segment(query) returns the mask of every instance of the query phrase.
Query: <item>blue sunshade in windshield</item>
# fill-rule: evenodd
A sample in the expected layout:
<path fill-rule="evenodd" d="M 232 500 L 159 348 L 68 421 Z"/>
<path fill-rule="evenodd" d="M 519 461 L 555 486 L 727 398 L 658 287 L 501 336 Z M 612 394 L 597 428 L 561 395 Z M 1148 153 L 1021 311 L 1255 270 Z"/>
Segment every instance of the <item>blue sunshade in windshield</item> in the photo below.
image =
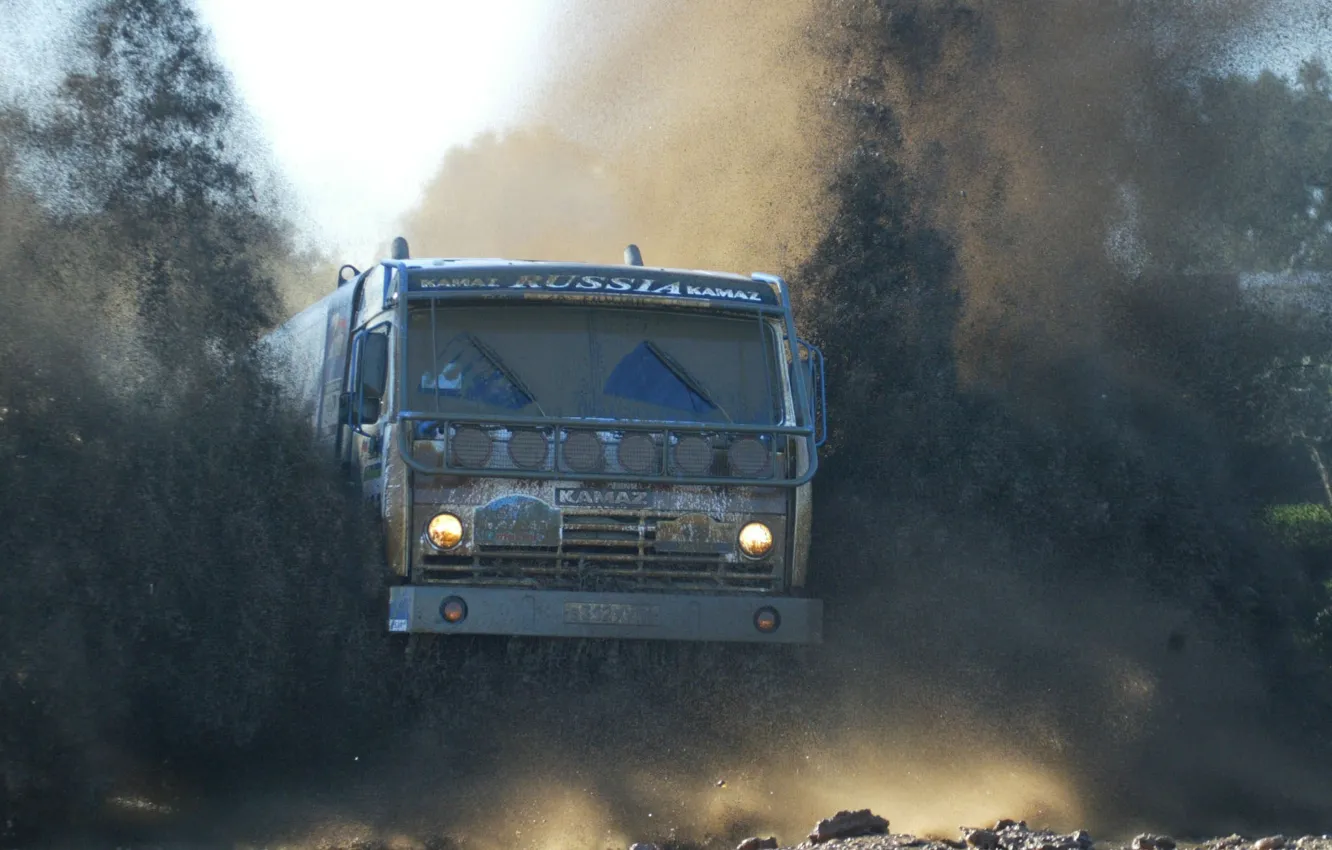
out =
<path fill-rule="evenodd" d="M 457 398 L 507 410 L 521 409 L 532 401 L 527 394 L 506 377 L 503 371 L 472 344 L 467 335 L 461 335 L 451 340 L 440 352 L 439 359 L 443 364 L 438 374 L 423 373 L 418 390 L 447 397 Z"/>
<path fill-rule="evenodd" d="M 642 342 L 620 361 L 605 382 L 603 392 L 609 395 L 699 414 L 709 413 L 717 408 L 693 390 L 666 364 L 660 359 L 647 342 Z"/>

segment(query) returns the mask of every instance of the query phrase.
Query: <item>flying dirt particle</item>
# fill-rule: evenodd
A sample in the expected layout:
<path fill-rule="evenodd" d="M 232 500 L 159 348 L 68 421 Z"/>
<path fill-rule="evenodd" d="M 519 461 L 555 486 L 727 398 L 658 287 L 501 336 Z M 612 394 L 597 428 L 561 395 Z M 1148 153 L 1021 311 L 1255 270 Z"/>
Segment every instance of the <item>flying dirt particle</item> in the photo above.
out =
<path fill-rule="evenodd" d="M 618 262 L 625 243 L 641 244 L 650 265 L 713 268 L 744 273 L 761 269 L 783 271 L 798 266 L 819 239 L 828 213 L 821 163 L 831 135 L 817 106 L 823 64 L 812 52 L 807 29 L 813 25 L 814 4 L 792 0 L 734 0 L 722 3 L 624 3 L 610 14 L 605 3 L 569 2 L 556 25 L 556 40 L 599 44 L 596 50 L 573 51 L 564 69 L 552 68 L 520 126 L 502 135 L 487 135 L 449 153 L 405 223 L 406 237 L 439 255 L 520 257 Z"/>

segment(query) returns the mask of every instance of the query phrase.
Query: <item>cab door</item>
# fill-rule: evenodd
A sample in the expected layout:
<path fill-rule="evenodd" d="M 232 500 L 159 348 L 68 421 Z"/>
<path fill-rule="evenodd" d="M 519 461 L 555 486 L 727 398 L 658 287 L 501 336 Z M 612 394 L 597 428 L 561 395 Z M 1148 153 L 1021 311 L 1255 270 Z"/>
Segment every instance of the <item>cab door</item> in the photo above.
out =
<path fill-rule="evenodd" d="M 368 500 L 377 501 L 382 497 L 387 422 L 391 407 L 389 358 L 392 342 L 392 326 L 390 321 L 383 320 L 358 330 L 353 340 L 348 399 L 348 426 L 351 433 L 350 446 L 350 470 L 361 481 L 364 494 Z"/>

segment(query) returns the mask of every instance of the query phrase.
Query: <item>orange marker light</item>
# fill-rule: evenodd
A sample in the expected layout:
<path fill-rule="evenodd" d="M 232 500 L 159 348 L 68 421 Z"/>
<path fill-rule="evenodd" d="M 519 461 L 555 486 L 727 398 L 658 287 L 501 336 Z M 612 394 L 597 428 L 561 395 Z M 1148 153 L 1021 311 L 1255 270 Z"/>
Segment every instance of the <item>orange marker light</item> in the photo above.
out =
<path fill-rule="evenodd" d="M 442 618 L 447 622 L 453 624 L 459 623 L 465 619 L 467 615 L 467 607 L 465 602 L 460 597 L 447 597 L 441 604 L 440 611 Z"/>
<path fill-rule="evenodd" d="M 776 631 L 780 624 L 780 617 L 778 613 L 774 608 L 769 607 L 765 607 L 760 609 L 755 613 L 754 620 L 755 627 L 761 632 L 766 633 L 771 633 Z"/>

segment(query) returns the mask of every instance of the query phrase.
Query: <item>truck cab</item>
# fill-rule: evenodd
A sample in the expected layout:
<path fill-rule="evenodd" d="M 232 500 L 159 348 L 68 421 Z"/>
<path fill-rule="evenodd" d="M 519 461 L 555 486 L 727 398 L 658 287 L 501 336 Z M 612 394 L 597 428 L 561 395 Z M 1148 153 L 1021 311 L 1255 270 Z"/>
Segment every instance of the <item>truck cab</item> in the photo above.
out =
<path fill-rule="evenodd" d="M 295 317 L 274 334 L 272 348 L 320 443 L 354 475 L 383 520 L 391 586 L 386 628 L 399 633 L 795 643 L 817 643 L 822 635 L 822 603 L 803 594 L 809 567 L 811 488 L 824 435 L 822 355 L 796 337 L 787 288 L 780 278 L 643 267 L 634 248 L 621 266 L 480 259 L 412 259 L 404 244 L 365 273 L 345 266 L 337 291 Z"/>

